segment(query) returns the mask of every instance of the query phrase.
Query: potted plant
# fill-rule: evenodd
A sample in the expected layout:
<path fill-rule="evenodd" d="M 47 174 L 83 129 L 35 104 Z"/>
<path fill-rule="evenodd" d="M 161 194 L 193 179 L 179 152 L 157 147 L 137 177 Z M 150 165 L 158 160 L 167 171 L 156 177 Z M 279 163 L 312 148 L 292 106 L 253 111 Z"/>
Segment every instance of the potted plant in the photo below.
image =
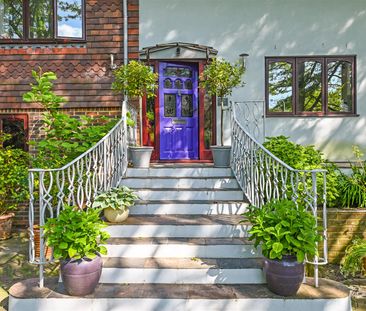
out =
<path fill-rule="evenodd" d="M 28 172 L 29 158 L 28 153 L 20 149 L 15 148 L 11 148 L 11 146 L 3 146 L 11 137 L 11 135 L 0 132 L 0 240 L 6 239 L 11 236 L 11 232 L 14 214 L 14 211 L 20 203 L 24 202 L 28 197 Z"/>
<path fill-rule="evenodd" d="M 100 244 L 104 244 L 109 237 L 108 233 L 102 230 L 106 226 L 100 218 L 101 209 L 94 209 L 80 210 L 74 207 L 69 206 L 65 206 L 57 218 L 48 218 L 43 227 L 47 245 L 53 248 L 53 254 L 55 259 L 60 259 L 60 267 L 62 280 L 66 291 L 69 295 L 76 296 L 82 296 L 90 294 L 94 291 L 99 281 L 102 269 L 102 259 L 100 255 L 106 255 L 107 251 L 106 247 Z"/>
<path fill-rule="evenodd" d="M 351 244 L 347 248 L 345 254 L 341 262 L 341 271 L 346 277 L 350 275 L 355 276 L 356 273 L 360 273 L 364 276 L 366 276 L 366 240 L 359 238 L 353 240 Z"/>
<path fill-rule="evenodd" d="M 266 278 L 268 288 L 273 292 L 279 295 L 286 296 L 295 295 L 300 286 L 304 276 L 304 264 L 305 256 L 311 257 L 317 255 L 317 242 L 321 241 L 321 236 L 318 234 L 319 228 L 313 215 L 302 206 L 297 206 L 293 201 L 284 199 L 285 200 L 272 201 L 265 204 L 260 208 L 251 206 L 246 214 L 242 214 L 251 222 L 252 227 L 249 231 L 250 236 L 249 240 L 254 240 L 254 246 L 261 248 L 262 253 L 265 257 L 264 266 L 264 271 Z"/>
<path fill-rule="evenodd" d="M 106 192 L 99 194 L 94 200 L 92 207 L 95 208 L 100 208 L 104 210 L 104 215 L 106 219 L 110 222 L 116 223 L 120 223 L 126 220 L 129 214 L 129 208 L 134 205 L 135 201 L 139 198 L 131 189 L 125 186 L 118 188 L 113 188 Z"/>
<path fill-rule="evenodd" d="M 234 65 L 227 61 L 214 58 L 211 63 L 207 65 L 200 77 L 200 86 L 206 89 L 208 94 L 212 96 L 217 96 L 221 108 L 220 129 L 221 129 L 220 136 L 220 145 L 211 146 L 215 166 L 220 167 L 228 167 L 230 164 L 230 156 L 231 146 L 224 146 L 224 113 L 225 109 L 224 104 L 224 98 L 231 95 L 234 87 L 244 86 L 244 82 L 240 81 L 245 71 L 244 65 L 238 63 Z"/>
<path fill-rule="evenodd" d="M 123 65 L 113 71 L 115 79 L 112 84 L 112 88 L 115 92 L 123 94 L 129 97 L 139 97 L 139 104 L 140 146 L 129 146 L 132 162 L 134 167 L 149 167 L 151 155 L 154 147 L 146 146 L 142 146 L 142 96 L 149 98 L 156 97 L 155 92 L 157 85 L 158 73 L 153 73 L 150 67 L 140 62 L 132 60 L 127 65 Z"/>

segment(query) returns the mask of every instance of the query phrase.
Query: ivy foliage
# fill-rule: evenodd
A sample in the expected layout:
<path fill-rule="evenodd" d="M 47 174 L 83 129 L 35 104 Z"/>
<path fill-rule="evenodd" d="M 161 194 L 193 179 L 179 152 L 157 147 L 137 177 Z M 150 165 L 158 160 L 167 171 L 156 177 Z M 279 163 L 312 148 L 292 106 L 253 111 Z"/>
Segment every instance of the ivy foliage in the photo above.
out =
<path fill-rule="evenodd" d="M 42 128 L 45 133 L 45 138 L 39 141 L 29 142 L 36 147 L 37 152 L 37 156 L 33 162 L 33 166 L 44 168 L 54 168 L 62 166 L 71 161 L 81 154 L 88 150 L 97 142 L 106 135 L 109 131 L 116 123 L 116 119 L 101 117 L 94 118 L 86 115 L 79 118 L 73 117 L 60 111 L 60 104 L 65 102 L 64 98 L 54 93 L 53 88 L 53 83 L 57 78 L 53 72 L 43 72 L 40 67 L 39 72 L 32 71 L 32 75 L 36 82 L 35 84 L 31 84 L 31 90 L 23 95 L 23 101 L 30 103 L 40 103 L 45 110 L 43 114 L 43 124 Z"/>
<path fill-rule="evenodd" d="M 28 197 L 28 174 L 29 158 L 28 153 L 20 149 L 8 147 L 3 147 L 3 143 L 11 138 L 11 136 L 0 131 L 0 216 L 8 213 L 17 208 L 18 204 L 25 201 Z"/>
<path fill-rule="evenodd" d="M 250 235 L 249 240 L 254 240 L 255 247 L 261 246 L 262 254 L 270 259 L 277 259 L 281 260 L 284 255 L 292 255 L 296 256 L 298 262 L 303 262 L 306 255 L 313 258 L 317 253 L 316 243 L 321 241 L 321 237 L 318 233 L 321 228 L 317 227 L 316 220 L 310 212 L 306 211 L 303 206 L 296 206 L 294 202 L 289 200 L 281 200 L 279 201 L 272 201 L 267 203 L 260 208 L 254 206 L 250 206 L 248 211 L 243 216 L 252 223 L 252 227 L 249 231 Z"/>
<path fill-rule="evenodd" d="M 350 163 L 352 172 L 350 176 L 342 173 L 340 177 L 341 205 L 343 207 L 357 207 L 366 208 L 366 166 L 365 161 L 361 159 L 364 155 L 361 151 L 358 146 L 353 146 L 353 152 L 357 160 L 355 164 Z"/>
<path fill-rule="evenodd" d="M 118 188 L 113 188 L 106 192 L 99 194 L 94 200 L 92 207 L 95 208 L 99 208 L 103 209 L 107 208 L 111 208 L 115 210 L 120 210 L 124 211 L 133 206 L 138 197 L 134 192 L 134 191 L 129 188 L 125 186 Z"/>
<path fill-rule="evenodd" d="M 283 136 L 277 136 L 273 137 L 267 137 L 263 145 L 267 149 L 273 154 L 288 165 L 295 169 L 300 170 L 325 169 L 327 172 L 326 176 L 327 186 L 327 206 L 332 207 L 338 204 L 340 196 L 340 188 L 339 181 L 340 173 L 334 164 L 328 162 L 324 159 L 323 154 L 312 145 L 305 146 L 289 141 L 289 137 Z M 323 189 L 323 179 L 318 177 L 317 182 L 318 190 Z M 320 191 L 317 199 L 321 202 L 323 193 Z M 287 196 L 291 196 L 290 192 Z M 310 186 L 310 179 L 308 186 Z M 291 190 L 291 187 L 287 188 Z M 319 177 L 321 177 L 320 173 Z"/>
<path fill-rule="evenodd" d="M 124 94 L 130 97 L 141 97 L 145 95 L 149 98 L 155 97 L 155 92 L 157 85 L 158 74 L 153 72 L 150 67 L 140 62 L 132 60 L 127 65 L 123 65 L 113 71 L 113 74 L 115 79 L 112 85 L 112 89 L 117 93 Z"/>
<path fill-rule="evenodd" d="M 100 218 L 100 209 L 79 210 L 70 206 L 65 206 L 57 218 L 48 218 L 44 226 L 44 233 L 48 246 L 52 247 L 55 259 L 75 259 L 88 258 L 93 259 L 99 254 L 106 255 L 107 251 L 106 247 L 100 244 L 105 244 L 107 239 L 109 238 L 109 234 L 101 229 L 107 227 Z"/>
<path fill-rule="evenodd" d="M 352 241 L 352 243 L 346 248 L 345 255 L 342 259 L 341 264 L 341 271 L 343 275 L 347 277 L 347 276 L 351 275 L 354 277 L 356 273 L 360 273 L 366 276 L 366 272 L 364 264 L 364 261 L 366 257 L 366 240 L 357 238 Z"/>

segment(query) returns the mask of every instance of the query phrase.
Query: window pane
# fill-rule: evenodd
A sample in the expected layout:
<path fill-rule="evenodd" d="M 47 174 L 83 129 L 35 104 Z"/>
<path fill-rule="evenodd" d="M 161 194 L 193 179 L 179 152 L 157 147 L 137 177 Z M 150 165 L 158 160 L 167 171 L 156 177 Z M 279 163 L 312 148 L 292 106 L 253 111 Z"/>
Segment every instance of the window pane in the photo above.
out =
<path fill-rule="evenodd" d="M 22 0 L 0 0 L 0 39 L 18 39 L 23 37 L 23 11 Z"/>
<path fill-rule="evenodd" d="M 176 117 L 176 95 L 174 94 L 164 94 L 164 116 L 167 117 Z"/>
<path fill-rule="evenodd" d="M 268 74 L 269 78 L 268 85 L 269 107 L 269 111 L 274 112 L 291 112 L 292 110 L 293 86 L 292 88 L 293 76 L 293 68 L 292 64 L 284 61 L 282 62 L 273 62 L 269 64 L 269 70 Z"/>
<path fill-rule="evenodd" d="M 53 38 L 52 24 L 53 14 L 52 4 L 53 0 L 29 0 L 30 12 L 30 38 L 34 39 Z"/>
<path fill-rule="evenodd" d="M 164 81 L 164 88 L 172 89 L 170 88 L 172 88 L 172 80 L 168 78 L 167 77 Z"/>
<path fill-rule="evenodd" d="M 174 85 L 176 89 L 182 89 L 183 87 L 182 80 L 178 79 L 176 81 L 175 79 Z"/>
<path fill-rule="evenodd" d="M 305 61 L 299 63 L 297 67 L 298 79 L 298 90 L 299 90 L 297 106 L 298 111 L 304 111 L 315 112 L 322 111 L 322 64 L 317 61 Z"/>
<path fill-rule="evenodd" d="M 57 36 L 62 37 L 79 38 L 83 38 L 83 30 L 82 23 L 83 25 L 82 6 L 82 0 L 57 0 Z"/>
<path fill-rule="evenodd" d="M 344 61 L 333 61 L 328 64 L 328 110 L 336 112 L 352 112 L 352 103 L 353 99 L 352 92 L 352 66 L 350 62 Z"/>
<path fill-rule="evenodd" d="M 11 134 L 12 138 L 5 142 L 4 143 L 4 147 L 10 146 L 16 148 L 25 149 L 26 147 L 26 138 L 23 120 L 13 119 L 5 119 L 7 118 L 0 120 L 1 122 L 2 120 L 2 129 L 4 133 Z"/>

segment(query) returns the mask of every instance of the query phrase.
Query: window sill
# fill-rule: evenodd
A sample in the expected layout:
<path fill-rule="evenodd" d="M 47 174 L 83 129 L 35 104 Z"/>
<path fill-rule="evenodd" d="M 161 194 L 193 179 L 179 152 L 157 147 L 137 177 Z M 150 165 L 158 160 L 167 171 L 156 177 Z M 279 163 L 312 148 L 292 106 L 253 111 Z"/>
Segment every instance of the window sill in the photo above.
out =
<path fill-rule="evenodd" d="M 265 117 L 268 118 L 312 118 L 337 118 L 354 117 L 358 117 L 361 115 L 357 114 L 336 114 L 320 115 L 312 114 L 314 115 L 308 114 L 301 115 L 285 114 L 275 114 L 277 115 L 271 114 L 266 114 Z"/>
<path fill-rule="evenodd" d="M 39 40 L 14 40 L 0 39 L 0 46 L 4 45 L 13 46 L 18 46 L 23 45 L 30 46 L 35 45 L 39 46 L 39 45 L 60 44 L 66 45 L 69 44 L 84 44 L 87 42 L 86 39 L 59 39 Z"/>

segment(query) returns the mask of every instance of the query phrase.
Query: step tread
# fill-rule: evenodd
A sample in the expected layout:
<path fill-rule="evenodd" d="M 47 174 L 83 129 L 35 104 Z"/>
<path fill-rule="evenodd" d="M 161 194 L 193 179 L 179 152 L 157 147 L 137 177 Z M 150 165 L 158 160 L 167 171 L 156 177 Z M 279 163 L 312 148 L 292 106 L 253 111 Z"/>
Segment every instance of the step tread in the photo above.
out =
<path fill-rule="evenodd" d="M 176 244 L 193 245 L 251 245 L 254 243 L 246 238 L 176 238 L 146 237 L 132 238 L 118 237 L 108 238 L 107 244 L 109 245 L 134 244 L 132 245 L 141 244 L 147 245 L 152 244 L 163 244 L 161 245 L 171 244 L 178 245 Z"/>
<path fill-rule="evenodd" d="M 218 188 L 220 189 L 214 188 L 130 188 L 137 192 L 139 191 L 143 191 L 162 192 L 170 191 L 183 192 L 200 192 L 204 191 L 217 192 L 241 192 L 243 191 L 239 188 Z"/>
<path fill-rule="evenodd" d="M 107 284 L 99 284 L 92 295 L 85 296 L 85 298 L 127 298 L 144 299 L 148 298 L 165 299 L 268 299 L 335 299 L 348 297 L 349 293 L 349 289 L 340 283 L 333 281 L 324 279 L 320 279 L 320 288 L 312 287 L 313 279 L 308 279 L 309 284 L 302 284 L 296 296 L 285 298 L 272 293 L 267 288 L 265 284 L 246 284 L 234 285 L 212 284 Z M 44 288 L 39 288 L 38 284 L 39 278 L 35 278 L 22 281 L 15 284 L 9 290 L 11 296 L 22 299 L 39 298 L 74 298 L 67 295 L 63 288 L 62 283 L 58 283 L 58 278 L 46 278 Z"/>
<path fill-rule="evenodd" d="M 116 223 L 106 223 L 111 226 L 120 225 L 124 226 L 127 225 L 237 225 L 243 220 L 243 216 L 239 215 L 130 215 L 126 221 L 120 224 Z M 241 224 L 243 225 L 250 224 L 247 222 Z"/>
<path fill-rule="evenodd" d="M 189 202 L 180 200 L 136 200 L 135 205 L 140 205 L 145 204 L 143 205 L 156 204 L 176 204 L 183 205 L 202 204 L 206 204 L 204 205 L 213 204 L 244 204 L 249 205 L 249 202 L 241 200 L 189 200 Z"/>
<path fill-rule="evenodd" d="M 131 258 L 111 257 L 103 258 L 103 268 L 133 268 L 156 269 L 261 269 L 263 266 L 263 258 L 195 258 L 197 257 L 189 258 Z"/>

